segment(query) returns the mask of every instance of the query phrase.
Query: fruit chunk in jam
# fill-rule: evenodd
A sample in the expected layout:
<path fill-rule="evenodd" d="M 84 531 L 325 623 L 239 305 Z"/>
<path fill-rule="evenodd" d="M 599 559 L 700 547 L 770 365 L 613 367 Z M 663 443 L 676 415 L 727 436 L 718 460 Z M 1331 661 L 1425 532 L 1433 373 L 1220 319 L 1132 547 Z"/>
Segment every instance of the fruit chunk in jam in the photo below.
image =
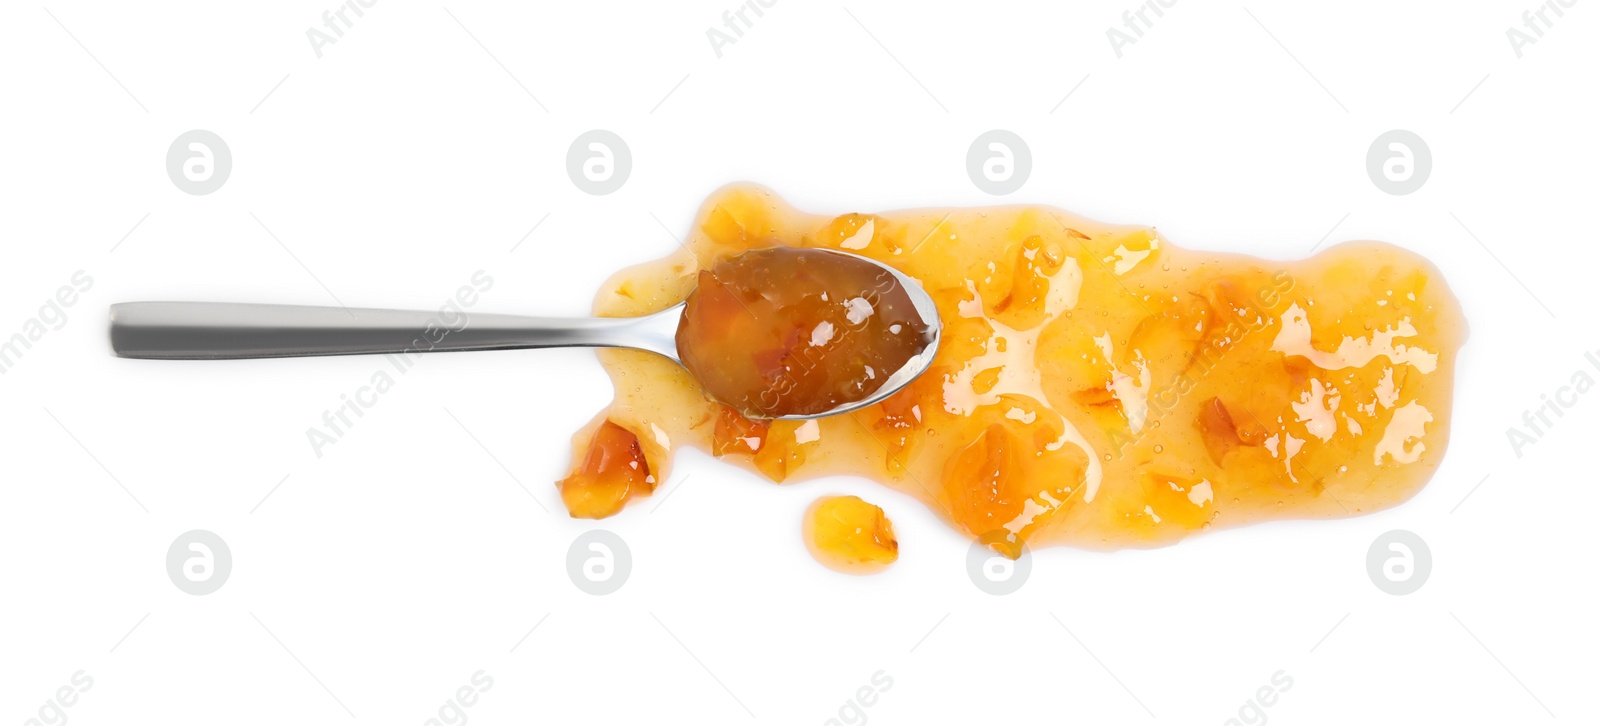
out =
<path fill-rule="evenodd" d="M 702 263 L 771 247 L 839 249 L 881 261 L 918 280 L 935 300 L 944 332 L 930 371 L 884 401 L 851 413 L 804 422 L 764 421 L 705 399 L 694 379 L 669 361 L 637 351 L 600 351 L 618 396 L 605 415 L 632 431 L 653 433 L 644 444 L 653 464 L 667 466 L 674 446 L 690 445 L 778 482 L 845 474 L 868 477 L 917 498 L 973 539 L 995 543 L 1060 544 L 1099 549 L 1166 544 L 1206 529 L 1277 519 L 1352 516 L 1396 505 L 1417 492 L 1439 465 L 1448 441 L 1455 356 L 1467 333 L 1458 305 L 1434 266 L 1410 252 L 1374 241 L 1336 245 L 1305 261 L 1285 262 L 1183 250 L 1146 228 L 1104 225 L 1043 206 L 820 216 L 795 211 L 765 189 L 741 184 L 708 199 L 683 250 L 666 260 L 626 269 L 610 281 L 595 301 L 600 315 L 633 316 L 667 309 L 701 286 Z"/>
<path fill-rule="evenodd" d="M 618 512 L 632 498 L 653 492 L 656 482 L 637 435 L 607 419 L 595 431 L 579 468 L 557 485 L 564 503 L 572 517 L 597 519 L 608 517 Z"/>
<path fill-rule="evenodd" d="M 924 347 L 928 327 L 915 310 L 909 295 L 892 274 L 869 262 L 845 254 L 778 246 L 744 252 L 699 272 L 697 288 L 689 296 L 675 340 L 684 365 L 712 397 L 755 419 L 817 414 L 870 396 Z"/>
<path fill-rule="evenodd" d="M 829 496 L 817 500 L 807 510 L 803 525 L 803 536 L 812 555 L 820 563 L 833 569 L 851 574 L 867 574 L 884 569 L 898 559 L 898 545 L 891 523 L 881 508 L 854 496 Z"/>

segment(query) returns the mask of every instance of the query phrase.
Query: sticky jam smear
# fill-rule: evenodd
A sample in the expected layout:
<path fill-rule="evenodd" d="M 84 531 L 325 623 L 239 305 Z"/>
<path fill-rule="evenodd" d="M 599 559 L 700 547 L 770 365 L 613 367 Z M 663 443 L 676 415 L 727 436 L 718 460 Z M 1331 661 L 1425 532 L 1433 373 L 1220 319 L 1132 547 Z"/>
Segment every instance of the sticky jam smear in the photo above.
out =
<path fill-rule="evenodd" d="M 667 259 L 624 269 L 600 290 L 594 309 L 603 316 L 642 316 L 681 303 L 696 287 L 700 271 L 741 252 L 778 245 L 843 250 L 884 262 L 919 281 L 936 300 L 944 336 L 931 370 L 884 402 L 847 414 L 807 421 L 751 419 L 708 398 L 686 370 L 651 353 L 601 350 L 617 399 L 574 438 L 575 473 L 560 485 L 573 516 L 607 517 L 667 476 L 676 447 L 693 446 L 780 483 L 842 473 L 868 477 L 917 498 L 971 538 L 987 541 L 1107 549 L 1168 544 L 1199 530 L 1277 519 L 1353 516 L 1399 504 L 1420 489 L 1441 461 L 1447 444 L 1455 356 L 1467 333 L 1458 304 L 1431 263 L 1405 250 L 1377 242 L 1343 243 L 1306 260 L 1284 263 L 1176 248 L 1149 228 L 1108 226 L 1043 206 L 823 216 L 802 214 L 759 186 L 735 185 L 716 192 L 701 209 L 684 248 Z M 638 450 L 640 466 L 596 466 L 596 447 L 623 455 Z"/>

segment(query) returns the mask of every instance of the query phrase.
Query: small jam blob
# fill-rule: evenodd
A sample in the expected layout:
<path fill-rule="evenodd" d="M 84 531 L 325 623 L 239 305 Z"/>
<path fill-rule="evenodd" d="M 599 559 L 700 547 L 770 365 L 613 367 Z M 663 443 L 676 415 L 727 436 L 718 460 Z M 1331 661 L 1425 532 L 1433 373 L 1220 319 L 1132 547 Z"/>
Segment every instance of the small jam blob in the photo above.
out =
<path fill-rule="evenodd" d="M 930 369 L 885 400 L 849 413 L 810 420 L 765 420 L 761 405 L 730 407 L 708 399 L 694 376 L 666 359 L 642 351 L 600 350 L 617 395 L 602 416 L 637 434 L 651 474 L 663 478 L 677 447 L 693 447 L 779 483 L 843 474 L 870 478 L 918 499 L 962 533 L 984 543 L 1110 549 L 1164 545 L 1206 530 L 1278 519 L 1356 516 L 1397 505 L 1416 493 L 1437 470 L 1448 444 L 1456 356 L 1468 332 L 1459 307 L 1438 269 L 1416 254 L 1376 241 L 1329 246 L 1307 260 L 1278 261 L 1180 248 L 1147 227 L 1107 225 L 1042 205 L 819 216 L 795 210 L 767 189 L 741 184 L 718 191 L 704 205 L 682 249 L 667 259 L 625 269 L 604 286 L 596 301 L 597 314 L 632 317 L 667 309 L 697 292 L 717 295 L 711 351 L 751 351 L 738 338 L 758 339 L 770 358 L 701 360 L 700 380 L 714 380 L 720 367 L 737 389 L 755 390 L 807 346 L 815 326 L 794 340 L 749 323 L 794 302 L 841 333 L 850 311 L 838 298 L 866 288 L 866 281 L 819 276 L 796 288 L 827 291 L 829 299 L 763 297 L 784 288 L 756 272 L 781 266 L 754 258 L 723 288 L 706 271 L 778 245 L 809 257 L 802 269 L 821 269 L 816 250 L 840 250 L 884 263 L 916 280 L 934 299 L 943 334 Z M 838 381 L 890 362 L 848 349 L 817 379 L 795 376 L 799 398 L 826 408 Z M 575 440 L 582 481 L 592 464 L 590 438 L 605 435 L 586 428 Z M 613 512 L 626 498 L 605 494 L 606 507 L 575 508 L 580 517 Z M 870 302 L 880 331 L 896 321 L 882 299 Z"/>
<path fill-rule="evenodd" d="M 893 532 L 892 524 L 881 508 L 854 496 L 827 496 L 819 499 L 808 508 L 803 521 L 804 538 L 810 552 L 818 562 L 832 569 L 849 574 L 870 574 L 886 568 L 898 559 L 898 544 Z"/>
<path fill-rule="evenodd" d="M 653 491 L 657 480 L 652 474 L 639 440 L 635 434 L 607 419 L 593 433 L 580 467 L 558 485 L 563 501 L 572 517 L 598 519 L 616 514 L 632 497 L 646 495 Z"/>
<path fill-rule="evenodd" d="M 924 347 L 928 328 L 895 276 L 871 262 L 847 254 L 778 246 L 744 252 L 699 272 L 697 288 L 689 295 L 677 336 L 677 347 L 684 364 L 711 396 L 753 419 L 816 414 L 869 397 Z"/>

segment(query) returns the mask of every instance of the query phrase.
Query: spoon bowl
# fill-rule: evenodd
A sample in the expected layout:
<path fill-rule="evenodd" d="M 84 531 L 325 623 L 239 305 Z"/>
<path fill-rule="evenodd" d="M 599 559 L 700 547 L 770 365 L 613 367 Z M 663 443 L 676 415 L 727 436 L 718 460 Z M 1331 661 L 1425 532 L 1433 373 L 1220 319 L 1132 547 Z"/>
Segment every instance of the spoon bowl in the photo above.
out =
<path fill-rule="evenodd" d="M 553 318 L 510 315 L 238 303 L 182 302 L 132 302 L 111 305 L 110 339 L 114 355 L 126 358 L 178 360 L 207 360 L 572 347 L 619 347 L 650 351 L 683 365 L 676 337 L 684 318 L 686 302 L 652 314 L 630 318 Z M 941 325 L 934 301 L 918 281 L 881 262 L 853 254 L 829 250 L 807 250 L 869 263 L 889 274 L 906 293 L 926 327 L 921 349 L 866 397 L 814 413 L 772 416 L 777 419 L 812 419 L 849 412 L 877 403 L 900 390 L 931 366 L 939 344 Z"/>

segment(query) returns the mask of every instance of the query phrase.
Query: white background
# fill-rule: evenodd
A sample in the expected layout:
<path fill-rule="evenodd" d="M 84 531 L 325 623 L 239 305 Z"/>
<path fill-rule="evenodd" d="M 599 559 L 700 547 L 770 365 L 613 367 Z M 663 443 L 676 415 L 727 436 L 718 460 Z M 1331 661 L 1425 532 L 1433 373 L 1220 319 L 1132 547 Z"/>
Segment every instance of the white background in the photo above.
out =
<path fill-rule="evenodd" d="M 718 59 L 705 33 L 735 1 L 419 5 L 381 0 L 318 59 L 305 35 L 331 3 L 9 3 L 0 13 L 1 185 L 0 336 L 10 337 L 79 269 L 95 285 L 0 381 L 0 723 L 27 722 L 81 669 L 94 682 L 64 713 L 74 723 L 424 723 L 481 669 L 495 682 L 465 714 L 482 723 L 825 723 L 880 669 L 894 682 L 864 713 L 871 723 L 1224 723 L 1281 669 L 1294 683 L 1264 714 L 1276 723 L 1593 723 L 1595 419 L 1600 395 L 1584 397 L 1518 458 L 1506 432 L 1579 370 L 1600 339 L 1594 323 L 1597 17 L 1579 2 L 1518 59 L 1505 35 L 1533 2 L 1178 3 L 1118 59 L 1105 35 L 1135 3 L 778 3 Z M 1418 497 L 1390 511 L 1342 521 L 1275 523 L 1206 535 L 1164 549 L 1103 554 L 1057 549 L 1035 553 L 1031 580 L 1010 597 L 979 593 L 965 574 L 967 542 L 910 499 L 857 479 L 779 487 L 695 453 L 684 454 L 665 489 L 599 525 L 567 519 L 551 483 L 566 472 L 569 435 L 610 400 L 610 385 L 590 351 L 496 352 L 427 357 L 319 459 L 304 433 L 385 364 L 371 357 L 188 364 L 114 359 L 105 338 L 107 305 L 151 298 L 437 308 L 479 268 L 496 280 L 475 310 L 583 315 L 598 284 L 620 266 L 669 254 L 705 194 L 741 178 L 768 184 L 806 210 L 831 214 L 921 206 L 1043 202 L 1108 222 L 1155 224 L 1175 244 L 1292 259 L 1346 238 L 1391 240 L 1434 259 L 1461 300 L 1473 332 L 1461 357 L 1450 456 Z M 857 492 L 885 506 L 901 536 L 901 562 L 878 578 L 841 577 L 812 563 L 799 540 L 799 514 L 816 495 Z M 633 551 L 633 575 L 618 593 L 598 598 L 576 590 L 564 569 L 568 544 L 595 525 L 617 532 Z M 1032 147 L 1034 173 L 1019 192 L 997 201 L 967 179 L 966 147 L 989 128 L 1014 130 Z M 633 176 L 608 197 L 582 194 L 565 173 L 567 145 L 592 127 L 615 131 L 632 147 Z M 1432 177 L 1408 197 L 1380 193 L 1364 171 L 1368 144 L 1395 127 L 1415 131 L 1432 147 Z M 1409 597 L 1383 594 L 1367 579 L 1366 549 L 1381 532 L 1416 531 L 1433 551 L 1432 578 Z M 191 197 L 167 179 L 164 154 L 182 131 L 217 132 L 233 151 L 233 174 L 217 193 Z M 232 577 L 213 595 L 185 595 L 166 576 L 166 549 L 181 532 L 214 531 L 232 548 Z"/>

